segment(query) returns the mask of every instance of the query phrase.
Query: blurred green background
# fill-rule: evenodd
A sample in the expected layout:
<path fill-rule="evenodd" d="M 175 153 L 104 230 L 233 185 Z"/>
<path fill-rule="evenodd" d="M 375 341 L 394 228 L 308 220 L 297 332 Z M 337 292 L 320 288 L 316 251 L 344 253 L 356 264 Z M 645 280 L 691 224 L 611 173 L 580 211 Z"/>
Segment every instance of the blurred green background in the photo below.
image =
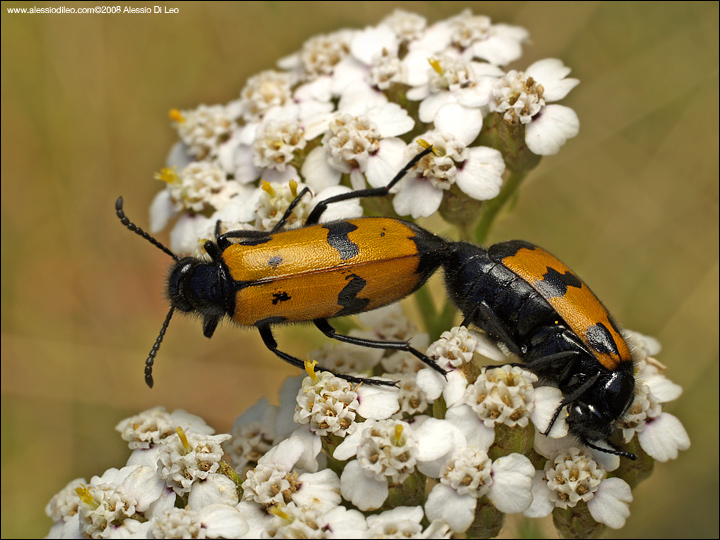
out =
<path fill-rule="evenodd" d="M 167 118 L 167 110 L 235 100 L 246 79 L 298 49 L 311 35 L 374 24 L 399 5 L 436 21 L 470 8 L 499 22 L 523 25 L 534 41 L 514 67 L 520 69 L 543 57 L 560 57 L 582 83 L 562 102 L 578 112 L 581 133 L 531 174 L 514 209 L 494 228 L 493 241 L 520 237 L 545 246 L 581 274 L 625 326 L 657 337 L 665 347 L 658 358 L 670 367 L 666 375 L 683 386 L 685 395 L 665 409 L 683 420 L 693 445 L 674 462 L 657 464 L 653 476 L 636 489 L 627 526 L 616 537 L 718 537 L 718 3 L 371 2 L 367 3 L 160 3 L 180 10 L 175 15 L 10 15 L 6 8 L 48 4 L 2 3 L 2 537 L 43 537 L 51 526 L 43 511 L 48 499 L 74 477 L 89 477 L 124 463 L 129 451 L 113 429 L 118 420 L 158 404 L 199 414 L 222 433 L 239 413 L 264 395 L 274 402 L 284 377 L 298 373 L 265 350 L 256 332 L 223 326 L 209 342 L 196 321 L 177 318 L 171 326 L 155 371 L 156 387 L 151 391 L 143 385 L 143 363 L 167 310 L 162 291 L 169 258 L 120 226 L 112 208 L 117 195 L 125 196 L 127 215 L 143 227 L 148 224 L 148 205 L 160 187 L 153 177 L 176 138 Z M 280 347 L 302 355 L 323 340 L 314 329 L 295 327 L 279 331 Z M 438 301 L 443 297 L 439 281 L 433 290 Z"/>

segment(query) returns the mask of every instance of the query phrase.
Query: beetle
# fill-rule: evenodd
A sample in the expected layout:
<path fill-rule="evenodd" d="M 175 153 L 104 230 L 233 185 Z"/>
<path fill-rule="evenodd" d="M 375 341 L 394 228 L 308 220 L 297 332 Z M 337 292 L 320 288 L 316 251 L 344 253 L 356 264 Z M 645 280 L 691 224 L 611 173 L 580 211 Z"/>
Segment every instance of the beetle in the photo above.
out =
<path fill-rule="evenodd" d="M 615 448 L 609 441 L 617 423 L 632 404 L 635 392 L 634 363 L 631 351 L 618 325 L 605 307 L 585 283 L 561 261 L 543 249 L 528 242 L 516 240 L 495 244 L 486 249 L 466 242 L 455 242 L 450 245 L 443 264 L 446 288 L 452 300 L 464 316 L 463 326 L 475 325 L 503 343 L 524 362 L 521 366 L 537 375 L 540 380 L 558 387 L 564 396 L 544 434 L 547 435 L 563 409 L 568 406 L 567 420 L 569 432 L 589 448 L 637 460 L 635 455 Z M 610 450 L 593 443 L 602 440 L 611 446 Z"/>
<path fill-rule="evenodd" d="M 392 218 L 366 217 L 318 223 L 329 204 L 352 199 L 385 196 L 432 147 L 428 147 L 417 155 L 384 187 L 364 189 L 329 197 L 319 202 L 310 213 L 302 227 L 290 230 L 282 230 L 294 208 L 309 189 L 303 189 L 291 203 L 280 220 L 271 231 L 238 230 L 220 234 L 217 222 L 214 240 L 203 243 L 211 261 L 193 257 L 180 257 L 129 220 L 124 213 L 122 196 L 116 200 L 116 214 L 124 226 L 147 240 L 173 258 L 175 262 L 168 277 L 166 291 L 171 307 L 146 361 L 145 379 L 148 386 L 153 387 L 152 370 L 155 358 L 175 310 L 202 317 L 204 335 L 210 339 L 223 318 L 227 317 L 238 325 L 257 328 L 266 347 L 282 359 L 302 369 L 304 361 L 279 349 L 271 328 L 281 324 L 311 322 L 327 336 L 333 339 L 365 347 L 407 351 L 444 376 L 446 371 L 424 354 L 405 342 L 373 340 L 338 334 L 327 319 L 372 310 L 400 300 L 421 286 L 442 264 L 447 244 L 444 240 L 410 222 Z M 351 382 L 395 386 L 393 381 L 369 379 L 334 373 Z"/>

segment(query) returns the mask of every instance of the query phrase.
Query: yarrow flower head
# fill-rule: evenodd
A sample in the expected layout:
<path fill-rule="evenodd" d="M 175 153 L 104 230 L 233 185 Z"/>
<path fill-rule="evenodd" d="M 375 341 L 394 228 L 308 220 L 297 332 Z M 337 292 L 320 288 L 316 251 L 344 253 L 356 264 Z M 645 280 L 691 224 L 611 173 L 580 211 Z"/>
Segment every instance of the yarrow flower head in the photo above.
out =
<path fill-rule="evenodd" d="M 553 512 L 556 517 L 555 521 L 566 534 L 572 533 L 579 536 L 589 536 L 602 524 L 615 528 L 621 528 L 629 515 L 629 506 L 633 499 L 630 486 L 620 478 L 607 476 L 607 471 L 595 461 L 591 455 L 575 447 L 568 447 L 556 452 L 550 452 L 543 470 L 537 471 L 533 482 L 533 503 L 524 513 L 528 517 L 543 517 Z"/>
<path fill-rule="evenodd" d="M 484 244 L 494 220 L 541 157 L 557 153 L 580 130 L 577 114 L 561 102 L 579 82 L 561 60 L 549 58 L 509 71 L 505 66 L 520 59 L 529 39 L 528 31 L 466 10 L 444 21 L 433 22 L 399 9 L 375 25 L 312 37 L 274 67 L 250 77 L 231 102 L 169 112 L 178 138 L 156 178 L 163 186 L 151 205 L 149 230 L 154 234 L 171 225 L 169 249 L 128 221 L 118 200 L 117 212 L 124 225 L 178 260 L 168 286 L 174 310 L 200 312 L 208 337 L 226 313 L 242 325 L 257 326 L 268 349 L 294 365 L 304 366 L 308 375 L 285 381 L 276 406 L 264 397 L 236 420 L 229 434 L 217 433 L 198 416 L 157 407 L 119 422 L 115 427 L 132 452 L 124 466 L 90 478 L 73 480 L 47 503 L 46 514 L 54 521 L 48 537 L 344 538 L 498 536 L 505 514 L 552 515 L 561 536 L 595 537 L 603 526 L 620 528 L 628 518 L 633 488 L 658 462 L 673 459 L 691 444 L 681 422 L 662 408 L 681 393 L 655 358 L 661 348 L 655 339 L 625 330 L 623 336 L 632 349 L 636 383 L 633 403 L 613 426 L 615 433 L 605 443 L 629 449 L 625 454 L 568 436 L 565 408 L 574 399 L 539 377 L 547 363 L 569 373 L 575 366 L 573 351 L 541 349 L 546 356 L 524 364 L 527 347 L 511 343 L 516 332 L 543 340 L 548 329 L 569 332 L 558 310 L 550 323 L 522 316 L 546 296 L 532 292 L 516 303 L 518 280 L 511 276 L 492 301 L 518 309 L 508 329 L 491 305 L 481 302 L 486 282 L 464 258 L 455 268 L 451 255 L 471 244 Z M 312 321 L 332 341 L 301 359 L 293 349 L 279 349 L 271 330 L 276 323 Z M 488 333 L 453 326 L 452 304 L 439 309 L 426 288 L 418 289 L 442 265 L 449 285 L 457 281 L 465 288 L 450 292 L 467 321 L 479 323 Z M 415 292 L 422 329 L 409 320 L 398 303 L 372 309 Z M 490 249 L 472 248 L 490 277 L 503 266 Z M 447 223 L 436 230 L 397 217 L 425 218 L 437 213 Z M 168 326 L 166 322 L 150 355 L 149 367 Z M 196 263 L 208 274 L 185 270 Z"/>

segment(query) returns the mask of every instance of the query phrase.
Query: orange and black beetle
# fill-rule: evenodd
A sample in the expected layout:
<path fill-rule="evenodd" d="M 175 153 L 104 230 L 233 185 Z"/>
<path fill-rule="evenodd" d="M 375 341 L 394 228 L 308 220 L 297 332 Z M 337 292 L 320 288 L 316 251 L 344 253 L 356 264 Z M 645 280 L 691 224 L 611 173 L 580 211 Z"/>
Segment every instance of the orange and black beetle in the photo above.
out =
<path fill-rule="evenodd" d="M 293 230 L 282 230 L 293 209 L 308 190 L 300 192 L 272 231 L 231 231 L 221 235 L 216 227 L 216 239 L 205 243 L 203 247 L 212 260 L 208 261 L 192 257 L 180 258 L 125 217 L 121 196 L 116 203 L 116 213 L 123 224 L 173 257 L 176 261 L 168 277 L 167 293 L 172 306 L 146 362 L 145 377 L 147 384 L 153 387 L 152 366 L 174 310 L 200 315 L 203 319 L 203 333 L 211 338 L 221 318 L 228 317 L 239 325 L 257 327 L 266 346 L 283 360 L 302 368 L 303 361 L 278 349 L 271 327 L 275 324 L 312 322 L 327 336 L 337 340 L 367 347 L 408 351 L 440 373 L 446 374 L 434 361 L 405 342 L 371 340 L 337 334 L 327 319 L 372 310 L 400 300 L 424 284 L 442 263 L 447 242 L 412 223 L 390 218 L 363 218 L 340 220 L 320 224 L 319 219 L 329 204 L 351 199 L 383 196 L 424 156 L 432 150 L 431 146 L 412 159 L 386 187 L 354 191 L 328 198 L 318 203 L 309 215 L 304 226 Z M 392 381 L 359 378 L 343 374 L 335 374 L 349 381 L 392 386 Z"/>
<path fill-rule="evenodd" d="M 608 443 L 617 422 L 632 404 L 635 388 L 634 365 L 630 350 L 618 326 L 607 310 L 583 281 L 557 258 L 535 245 L 522 241 L 510 241 L 493 245 L 486 249 L 464 242 L 453 243 L 447 253 L 444 264 L 447 291 L 465 318 L 463 325 L 474 324 L 502 342 L 523 361 L 522 366 L 537 375 L 541 380 L 556 386 L 563 392 L 563 399 L 546 430 L 547 434 L 563 409 L 568 406 L 567 421 L 570 433 L 587 446 L 601 451 L 636 459 L 635 455 L 615 449 L 611 450 L 594 445 L 592 441 L 604 440 Z"/>
<path fill-rule="evenodd" d="M 357 218 L 318 223 L 328 204 L 356 198 L 383 196 L 433 147 L 428 147 L 409 162 L 386 187 L 360 190 L 324 199 L 314 208 L 301 229 L 281 230 L 307 188 L 298 195 L 272 231 L 230 231 L 203 245 L 212 261 L 190 257 L 180 258 L 129 220 L 122 209 L 122 197 L 116 201 L 116 213 L 124 225 L 173 257 L 176 261 L 169 277 L 167 291 L 172 306 L 146 362 L 145 379 L 152 386 L 152 366 L 174 310 L 202 315 L 204 335 L 211 338 L 220 320 L 227 316 L 239 325 L 257 327 L 266 346 L 281 359 L 301 368 L 305 362 L 278 349 L 271 329 L 274 324 L 312 322 L 330 338 L 366 347 L 402 350 L 410 352 L 438 372 L 446 374 L 435 362 L 405 342 L 368 340 L 337 334 L 327 319 L 367 311 L 398 301 L 419 288 L 442 265 L 448 293 L 465 318 L 463 325 L 474 324 L 503 343 L 523 361 L 522 366 L 561 390 L 564 396 L 545 433 L 549 431 L 567 405 L 569 432 L 590 448 L 634 459 L 634 454 L 597 446 L 591 441 L 608 440 L 635 397 L 634 366 L 630 350 L 613 318 L 584 282 L 562 262 L 537 246 L 521 241 L 502 242 L 487 249 L 464 242 L 447 241 L 414 224 L 395 218 Z M 390 386 L 393 382 L 335 374 L 350 381 Z"/>

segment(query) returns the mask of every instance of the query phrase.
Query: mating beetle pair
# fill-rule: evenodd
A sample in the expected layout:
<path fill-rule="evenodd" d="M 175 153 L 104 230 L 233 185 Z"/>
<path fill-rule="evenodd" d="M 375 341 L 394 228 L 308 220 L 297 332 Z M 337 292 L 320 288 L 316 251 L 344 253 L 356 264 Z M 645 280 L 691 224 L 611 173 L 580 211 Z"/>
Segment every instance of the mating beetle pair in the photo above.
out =
<path fill-rule="evenodd" d="M 463 325 L 473 324 L 500 341 L 523 360 L 523 367 L 561 390 L 564 397 L 547 429 L 547 434 L 565 406 L 569 407 L 567 419 L 570 432 L 591 448 L 635 459 L 633 454 L 597 446 L 592 441 L 607 440 L 634 399 L 633 359 L 616 323 L 583 281 L 555 257 L 528 242 L 514 241 L 497 244 L 487 249 L 464 242 L 447 241 L 412 223 L 393 218 L 370 217 L 318 223 L 329 204 L 352 199 L 385 196 L 419 160 L 433 150 L 430 146 L 413 158 L 385 187 L 360 190 L 330 197 L 318 203 L 300 229 L 282 230 L 293 209 L 309 189 L 301 191 L 272 231 L 230 231 L 204 243 L 211 262 L 191 257 L 181 258 L 127 219 L 120 198 L 116 201 L 116 212 L 123 224 L 167 253 L 176 261 L 169 278 L 167 292 L 172 305 L 144 368 L 147 385 L 152 386 L 152 366 L 174 310 L 202 315 L 204 336 L 211 338 L 220 320 L 227 316 L 240 325 L 257 327 L 266 346 L 281 359 L 301 368 L 305 362 L 279 349 L 271 330 L 275 324 L 312 321 L 327 337 L 365 347 L 408 351 L 442 375 L 446 373 L 434 361 L 405 342 L 371 340 L 338 334 L 327 319 L 360 313 L 394 303 L 418 289 L 442 265 L 448 293 L 465 318 Z M 335 374 L 350 381 L 389 385 L 393 382 Z"/>

